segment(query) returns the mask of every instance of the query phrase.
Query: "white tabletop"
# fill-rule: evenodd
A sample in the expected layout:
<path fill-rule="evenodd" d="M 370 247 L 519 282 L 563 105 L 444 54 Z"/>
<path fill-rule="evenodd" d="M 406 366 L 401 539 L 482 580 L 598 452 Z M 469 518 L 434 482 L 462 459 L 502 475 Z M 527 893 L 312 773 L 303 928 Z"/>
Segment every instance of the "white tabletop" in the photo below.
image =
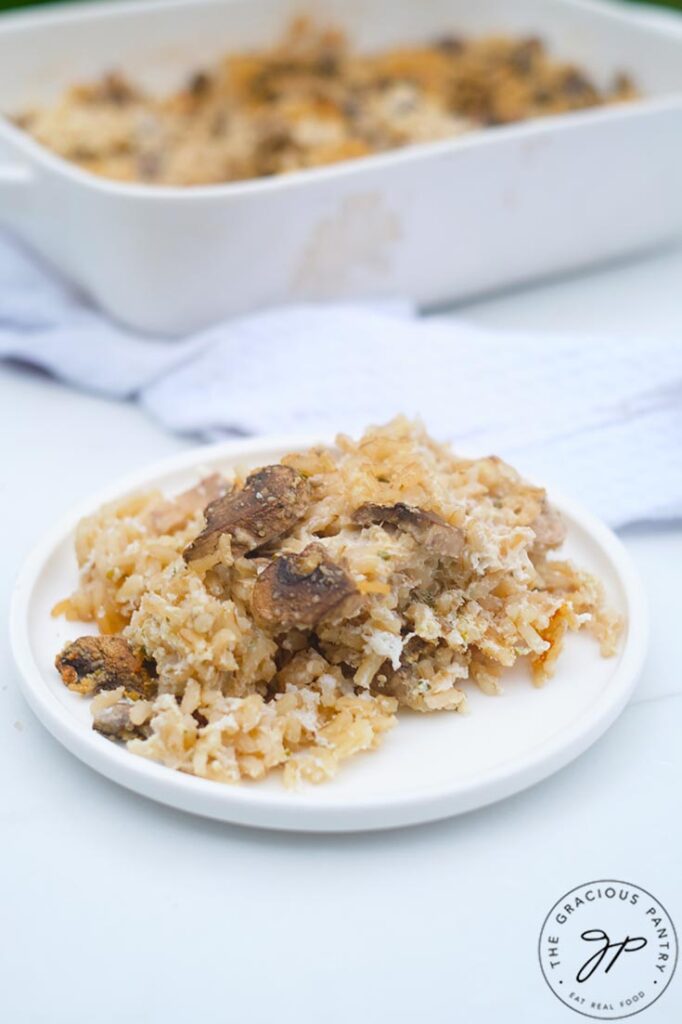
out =
<path fill-rule="evenodd" d="M 0 1020 L 13 1024 L 107 1024 L 114 1021 L 327 1022 L 411 1022 L 494 1024 L 578 1021 L 549 991 L 540 974 L 536 949 L 541 922 L 554 901 L 577 884 L 604 877 L 628 880 L 655 893 L 682 927 L 682 840 L 679 793 L 682 776 L 682 677 L 679 654 L 682 527 L 630 528 L 621 534 L 641 572 L 653 612 L 652 647 L 634 702 L 600 742 L 577 762 L 527 792 L 484 810 L 428 826 L 377 834 L 328 837 L 268 833 L 227 826 L 175 812 L 124 791 L 78 763 L 40 726 L 21 697 L 4 634 L 0 686 Z M 0 425 L 3 441 L 0 505 L 5 537 L 0 597 L 5 614 L 14 576 L 25 553 L 55 516 L 112 478 L 187 444 L 163 433 L 132 405 L 111 403 L 70 391 L 28 370 L 4 366 L 0 371 Z M 682 249 L 470 305 L 467 314 L 484 325 L 669 333 L 672 339 L 682 331 Z M 682 970 L 662 999 L 642 1015 L 653 1024 L 681 1019 Z"/>

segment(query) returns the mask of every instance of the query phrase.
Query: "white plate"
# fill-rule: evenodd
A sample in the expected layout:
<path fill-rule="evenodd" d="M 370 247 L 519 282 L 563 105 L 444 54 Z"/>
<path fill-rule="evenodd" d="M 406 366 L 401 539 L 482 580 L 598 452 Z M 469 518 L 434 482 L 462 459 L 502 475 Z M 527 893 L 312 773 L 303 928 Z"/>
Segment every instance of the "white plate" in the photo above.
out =
<path fill-rule="evenodd" d="M 582 753 L 606 730 L 626 704 L 642 666 L 647 636 L 647 615 L 641 587 L 627 553 L 611 531 L 573 503 L 552 495 L 568 524 L 567 554 L 603 580 L 610 603 L 626 616 L 627 625 L 618 656 L 602 660 L 593 639 L 581 635 L 569 637 L 555 677 L 541 690 L 533 689 L 524 667 L 507 673 L 502 697 L 487 697 L 470 686 L 470 714 L 400 715 L 398 724 L 378 750 L 350 759 L 333 782 L 292 792 L 285 789 L 277 776 L 261 783 L 230 786 L 185 775 L 133 755 L 92 731 L 88 702 L 64 688 L 53 666 L 55 654 L 66 641 L 93 629 L 49 616 L 54 603 L 74 589 L 77 577 L 72 535 L 79 517 L 106 501 L 147 485 L 174 491 L 196 480 L 198 470 L 270 463 L 310 439 L 263 438 L 206 447 L 174 456 L 109 488 L 56 527 L 30 556 L 17 581 L 11 613 L 12 644 L 26 699 L 45 726 L 75 755 L 105 776 L 143 795 L 187 811 L 230 822 L 270 828 L 321 831 L 377 829 L 432 820 L 473 809 L 507 796 L 543 779 Z"/>

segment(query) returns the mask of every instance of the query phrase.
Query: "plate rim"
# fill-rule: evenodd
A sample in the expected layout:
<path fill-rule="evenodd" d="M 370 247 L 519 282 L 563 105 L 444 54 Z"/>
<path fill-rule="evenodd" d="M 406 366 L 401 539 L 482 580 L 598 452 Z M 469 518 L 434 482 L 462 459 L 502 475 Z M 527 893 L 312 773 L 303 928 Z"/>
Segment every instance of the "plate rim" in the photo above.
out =
<path fill-rule="evenodd" d="M 159 459 L 111 482 L 71 508 L 42 536 L 23 562 L 13 588 L 9 614 L 11 646 L 23 696 L 43 725 L 71 754 L 105 777 L 143 796 L 187 812 L 233 824 L 280 830 L 314 832 L 369 831 L 433 821 L 482 807 L 512 795 L 552 775 L 584 752 L 609 728 L 627 704 L 641 672 L 648 647 L 649 619 L 643 585 L 630 555 L 611 529 L 578 503 L 550 487 L 550 499 L 573 524 L 583 530 L 607 558 L 623 593 L 627 616 L 626 634 L 614 676 L 588 710 L 569 722 L 559 741 L 554 733 L 514 759 L 511 769 L 507 761 L 473 778 L 411 790 L 407 795 L 361 798 L 330 804 L 324 799 L 324 787 L 274 794 L 251 783 L 229 786 L 182 773 L 137 756 L 82 727 L 53 694 L 34 657 L 30 636 L 29 609 L 34 590 L 50 556 L 73 532 L 79 519 L 103 504 L 166 475 L 196 468 L 216 459 L 239 461 L 262 453 L 332 443 L 328 438 L 300 434 L 272 435 L 226 440 L 192 447 Z"/>

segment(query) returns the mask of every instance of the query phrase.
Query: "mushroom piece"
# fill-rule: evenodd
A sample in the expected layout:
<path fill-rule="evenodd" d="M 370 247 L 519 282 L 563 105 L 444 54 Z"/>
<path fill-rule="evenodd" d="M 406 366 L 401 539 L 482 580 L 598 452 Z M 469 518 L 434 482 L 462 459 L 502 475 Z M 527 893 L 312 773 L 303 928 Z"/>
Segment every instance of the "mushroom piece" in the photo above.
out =
<path fill-rule="evenodd" d="M 461 530 L 450 525 L 438 514 L 400 502 L 393 505 L 381 505 L 368 502 L 363 504 L 354 512 L 352 519 L 357 525 L 364 526 L 375 524 L 392 526 L 411 535 L 419 544 L 442 556 L 456 558 L 461 555 L 464 545 L 464 536 Z"/>
<path fill-rule="evenodd" d="M 540 513 L 530 525 L 535 534 L 534 548 L 551 549 L 559 547 L 564 541 L 566 534 L 566 526 L 559 512 L 552 507 L 545 498 Z"/>
<path fill-rule="evenodd" d="M 150 525 L 157 534 L 165 534 L 176 530 L 185 525 L 190 518 L 200 510 L 204 510 L 208 504 L 225 495 L 230 489 L 230 483 L 220 474 L 216 473 L 202 479 L 199 483 L 172 498 L 162 502 L 152 510 L 149 516 Z"/>
<path fill-rule="evenodd" d="M 131 719 L 131 710 L 134 706 L 134 702 L 127 700 L 120 700 L 113 704 L 94 712 L 93 717 L 93 729 L 110 739 L 118 739 L 126 741 L 135 738 L 146 738 L 150 732 L 148 724 L 136 724 Z"/>
<path fill-rule="evenodd" d="M 264 625 L 277 627 L 283 630 L 294 628 L 313 628 L 323 620 L 339 621 L 355 614 L 362 600 L 360 593 L 346 571 L 328 558 L 323 545 L 314 543 L 309 545 L 299 554 L 282 555 L 271 562 L 256 580 L 252 596 L 252 611 L 257 621 Z"/>
<path fill-rule="evenodd" d="M 100 691 L 123 687 L 126 694 L 148 697 L 154 694 L 157 686 L 155 665 L 151 659 L 146 658 L 142 649 L 133 646 L 121 636 L 85 636 L 66 644 L 55 660 L 55 665 L 68 689 L 83 695 L 90 695 Z"/>
<path fill-rule="evenodd" d="M 422 678 L 415 665 L 406 665 L 392 673 L 388 670 L 386 682 L 377 687 L 379 691 L 395 697 L 400 705 L 419 712 L 452 711 L 463 711 L 466 706 L 466 696 L 463 690 L 457 686 L 454 679 L 449 680 L 444 672 L 440 672 L 440 678 L 428 679 Z"/>
<path fill-rule="evenodd" d="M 116 106 L 125 106 L 142 98 L 138 91 L 119 72 L 109 72 L 97 83 L 91 87 L 86 86 L 82 91 L 91 102 L 110 104 Z"/>
<path fill-rule="evenodd" d="M 288 532 L 304 515 L 310 500 L 310 488 L 305 478 L 292 468 L 279 464 L 266 467 L 248 476 L 242 489 L 228 494 L 210 503 L 204 511 L 206 522 L 205 528 L 182 554 L 187 563 L 214 554 L 221 536 L 226 533 L 232 535 L 232 553 L 239 556 L 256 549 Z"/>

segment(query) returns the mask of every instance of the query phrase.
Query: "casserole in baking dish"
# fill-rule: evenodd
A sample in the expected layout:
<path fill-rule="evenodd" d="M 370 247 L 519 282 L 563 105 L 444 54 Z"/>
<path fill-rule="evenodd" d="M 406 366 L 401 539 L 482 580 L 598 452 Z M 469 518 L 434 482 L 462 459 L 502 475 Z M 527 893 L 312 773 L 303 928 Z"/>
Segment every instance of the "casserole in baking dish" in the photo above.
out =
<path fill-rule="evenodd" d="M 48 152 L 8 121 L 0 120 L 0 218 L 114 316 L 139 330 L 175 334 L 199 328 L 223 316 L 282 301 L 402 294 L 428 306 L 649 246 L 679 233 L 681 226 L 682 34 L 664 30 L 625 9 L 573 0 L 518 0 L 501 6 L 493 1 L 436 0 L 396 5 L 387 0 L 339 0 L 318 4 L 273 0 L 161 0 L 157 2 L 70 8 L 0 20 L 0 98 L 5 114 L 54 99 L 67 85 L 96 77 L 114 66 L 151 89 L 172 90 L 188 72 L 229 52 L 270 45 L 300 10 L 346 30 L 356 48 L 371 50 L 424 41 L 455 31 L 470 37 L 493 32 L 541 36 L 555 57 L 577 63 L 600 85 L 622 69 L 631 73 L 644 97 L 633 102 L 503 126 L 284 176 L 185 189 L 114 182 L 90 174 Z"/>

